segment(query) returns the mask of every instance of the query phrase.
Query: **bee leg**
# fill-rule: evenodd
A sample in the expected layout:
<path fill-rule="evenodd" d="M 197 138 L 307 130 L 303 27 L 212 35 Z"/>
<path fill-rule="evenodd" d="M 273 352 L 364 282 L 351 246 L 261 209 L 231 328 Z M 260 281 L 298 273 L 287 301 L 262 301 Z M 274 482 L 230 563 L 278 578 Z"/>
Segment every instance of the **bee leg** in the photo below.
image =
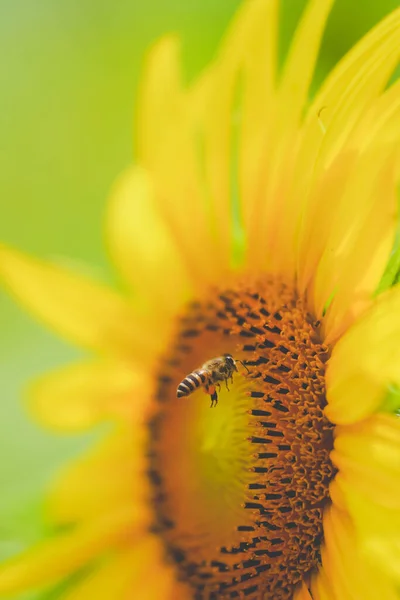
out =
<path fill-rule="evenodd" d="M 206 387 L 206 392 L 210 395 L 211 401 L 211 402 L 210 409 L 218 403 L 218 396 L 214 385 L 212 385 Z"/>
<path fill-rule="evenodd" d="M 214 390 L 214 391 L 211 395 L 211 407 L 216 407 L 216 406 L 218 402 L 218 396 L 216 390 Z"/>
<path fill-rule="evenodd" d="M 226 388 L 229 392 L 230 391 L 228 385 L 228 379 L 225 379 Z"/>

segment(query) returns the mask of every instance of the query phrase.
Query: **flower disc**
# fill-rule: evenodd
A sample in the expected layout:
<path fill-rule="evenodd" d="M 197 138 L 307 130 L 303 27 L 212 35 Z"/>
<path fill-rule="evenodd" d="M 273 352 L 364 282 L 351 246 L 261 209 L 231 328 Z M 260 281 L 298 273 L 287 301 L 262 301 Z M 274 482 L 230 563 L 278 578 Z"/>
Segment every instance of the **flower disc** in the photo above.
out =
<path fill-rule="evenodd" d="M 328 348 L 322 344 L 318 327 L 292 288 L 279 281 L 266 280 L 255 283 L 248 283 L 211 294 L 208 299 L 191 305 L 180 320 L 170 352 L 160 368 L 157 398 L 158 412 L 151 424 L 150 461 L 150 478 L 153 486 L 156 527 L 161 534 L 170 557 L 177 563 L 180 577 L 195 588 L 195 597 L 212 599 L 241 597 L 286 600 L 292 597 L 294 588 L 319 562 L 322 537 L 322 512 L 329 495 L 328 490 L 334 471 L 329 456 L 332 445 L 332 426 L 322 413 L 326 403 L 324 377 Z M 218 406 L 212 409 L 206 391 L 200 388 L 188 397 L 176 399 L 176 387 L 182 379 L 209 359 L 229 352 L 246 366 L 235 373 L 233 384 L 220 386 Z"/>

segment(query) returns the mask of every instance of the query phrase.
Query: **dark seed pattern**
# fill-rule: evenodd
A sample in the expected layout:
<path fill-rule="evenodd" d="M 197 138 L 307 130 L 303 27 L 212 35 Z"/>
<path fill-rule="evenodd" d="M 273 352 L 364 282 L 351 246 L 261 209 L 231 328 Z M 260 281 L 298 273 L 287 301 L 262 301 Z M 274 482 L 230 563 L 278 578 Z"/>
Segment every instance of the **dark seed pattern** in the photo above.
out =
<path fill-rule="evenodd" d="M 332 427 L 322 412 L 325 405 L 325 364 L 329 356 L 329 349 L 321 341 L 319 326 L 307 312 L 304 300 L 297 297 L 292 288 L 274 280 L 268 280 L 215 294 L 215 300 L 190 306 L 178 329 L 175 347 L 160 369 L 157 397 L 160 409 L 150 425 L 151 432 L 149 477 L 154 491 L 155 527 L 164 540 L 169 555 L 176 564 L 179 576 L 193 587 L 193 597 L 197 600 L 245 598 L 252 600 L 290 600 L 296 588 L 320 562 L 320 549 L 323 537 L 322 522 L 323 508 L 329 500 L 329 484 L 335 473 L 329 457 L 333 442 Z M 239 342 L 232 349 L 232 354 L 244 361 L 248 369 L 248 437 L 254 449 L 251 469 L 255 479 L 247 486 L 244 510 L 251 522 L 236 523 L 241 542 L 217 549 L 208 561 L 188 561 L 184 540 L 177 540 L 173 534 L 175 516 L 165 511 L 164 474 L 159 462 L 160 452 L 167 451 L 158 445 L 159 432 L 163 425 L 163 404 L 175 401 L 176 382 L 171 374 L 171 353 L 175 364 L 184 363 L 190 350 L 189 343 L 200 344 L 204 330 L 216 336 L 230 336 Z"/>

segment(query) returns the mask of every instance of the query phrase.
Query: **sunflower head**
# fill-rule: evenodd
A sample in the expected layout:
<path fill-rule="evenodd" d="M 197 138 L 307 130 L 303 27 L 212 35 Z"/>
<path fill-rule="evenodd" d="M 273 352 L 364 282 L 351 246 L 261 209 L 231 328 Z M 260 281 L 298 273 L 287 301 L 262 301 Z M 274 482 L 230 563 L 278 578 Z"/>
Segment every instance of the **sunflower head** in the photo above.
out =
<path fill-rule="evenodd" d="M 311 101 L 309 89 L 331 0 L 310 0 L 299 23 L 281 73 L 277 74 L 278 1 L 250 0 L 242 4 L 213 62 L 188 88 L 181 81 L 179 47 L 175 38 L 165 37 L 148 54 L 139 93 L 136 150 L 138 164 L 124 172 L 113 189 L 107 215 L 108 244 L 113 259 L 128 286 L 125 296 L 63 268 L 31 258 L 5 247 L 0 248 L 0 275 L 9 289 L 44 321 L 97 354 L 96 359 L 69 366 L 41 379 L 34 387 L 33 405 L 47 425 L 67 430 L 87 427 L 106 419 L 114 421 L 114 432 L 57 478 L 49 494 L 48 511 L 52 523 L 65 531 L 26 554 L 9 560 L 0 575 L 0 592 L 8 593 L 52 582 L 78 571 L 77 578 L 64 597 L 68 600 L 92 598 L 301 600 L 396 599 L 400 572 L 400 423 L 394 413 L 399 406 L 400 364 L 400 289 L 394 284 L 399 266 L 397 185 L 399 177 L 400 85 L 388 82 L 399 60 L 400 10 L 393 12 L 360 41 L 327 77 Z"/>

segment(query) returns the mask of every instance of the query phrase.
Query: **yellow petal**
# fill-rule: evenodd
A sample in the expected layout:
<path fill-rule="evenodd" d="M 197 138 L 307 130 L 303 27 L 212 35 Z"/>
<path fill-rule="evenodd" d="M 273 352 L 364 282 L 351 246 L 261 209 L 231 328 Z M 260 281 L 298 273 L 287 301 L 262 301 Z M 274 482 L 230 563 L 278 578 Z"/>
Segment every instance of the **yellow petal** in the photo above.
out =
<path fill-rule="evenodd" d="M 242 9 L 249 11 L 251 18 L 250 35 L 235 35 L 234 30 L 225 52 L 227 60 L 237 47 L 239 39 L 244 41 L 243 54 L 243 67 L 239 70 L 241 81 L 240 93 L 241 99 L 241 110 L 238 176 L 238 182 L 241 201 L 241 210 L 243 214 L 245 230 L 251 233 L 251 222 L 256 216 L 256 210 L 258 205 L 260 188 L 267 172 L 265 157 L 270 140 L 268 135 L 273 119 L 273 111 L 275 96 L 277 57 L 278 9 L 278 0 L 263 0 L 256 2 L 252 2 L 242 5 Z"/>
<path fill-rule="evenodd" d="M 376 146 L 356 163 L 354 173 L 347 185 L 346 191 L 337 205 L 337 212 L 326 240 L 326 247 L 319 263 L 316 275 L 314 293 L 314 313 L 320 318 L 328 298 L 335 293 L 324 320 L 325 342 L 331 345 L 368 306 L 383 274 L 393 246 L 397 227 L 397 206 L 395 173 L 398 148 Z"/>
<path fill-rule="evenodd" d="M 70 591 L 61 595 L 60 600 L 87 600 L 91 598 L 98 600 L 109 600 L 113 598 L 118 599 L 122 598 L 128 589 L 132 589 L 132 580 L 134 577 L 135 563 L 141 558 L 138 554 L 143 545 L 139 543 L 139 547 L 116 556 L 107 563 L 92 573 L 90 573 Z"/>
<path fill-rule="evenodd" d="M 376 410 L 384 400 L 388 387 L 392 384 L 400 384 L 400 346 L 398 342 L 400 338 L 400 286 L 397 285 L 379 296 L 370 310 L 344 334 L 334 347 L 331 358 L 328 364 L 326 376 L 328 405 L 325 412 L 332 422 L 340 424 L 354 423 L 368 416 Z"/>
<path fill-rule="evenodd" d="M 313 292 L 309 293 L 310 310 L 320 317 L 328 298 L 335 294 L 324 323 L 326 341 L 331 344 L 369 304 L 373 293 L 379 284 L 391 252 L 397 227 L 397 216 L 396 181 L 399 175 L 398 141 L 388 142 L 389 137 L 385 132 L 394 128 L 400 116 L 400 102 L 397 90 L 386 92 L 384 103 L 381 98 L 373 105 L 374 124 L 370 122 L 370 116 L 360 124 L 359 130 L 365 133 L 356 132 L 349 142 L 349 145 L 325 172 L 315 189 L 309 203 L 320 205 L 314 210 L 312 229 L 310 224 L 308 253 L 303 257 L 304 263 L 300 265 L 299 287 L 302 292 L 314 277 L 312 286 Z"/>
<path fill-rule="evenodd" d="M 21 303 L 44 322 L 72 341 L 85 347 L 106 353 L 124 355 L 128 357 L 136 357 L 142 362 L 150 359 L 157 348 L 158 341 L 154 335 L 149 335 L 146 324 L 138 319 L 137 314 L 126 300 L 115 292 L 100 284 L 83 277 L 65 268 L 33 258 L 15 250 L 0 246 L 0 278 Z"/>
<path fill-rule="evenodd" d="M 144 421 L 146 413 L 148 396 L 152 384 L 144 372 L 140 374 L 134 370 L 132 364 L 119 361 L 99 361 L 74 364 L 56 370 L 41 377 L 31 384 L 28 391 L 29 405 L 32 411 L 39 419 L 41 423 L 53 429 L 58 429 L 62 431 L 78 431 L 92 426 L 106 419 L 124 419 Z"/>
<path fill-rule="evenodd" d="M 390 577 L 400 583 L 400 511 L 396 509 L 388 509 L 372 502 L 370 498 L 361 493 L 351 481 L 343 480 L 339 482 L 345 495 L 351 516 L 354 522 L 363 552 Z"/>
<path fill-rule="evenodd" d="M 312 595 L 312 600 L 339 600 L 334 594 L 331 586 L 329 582 L 324 568 L 320 567 L 319 566 L 318 573 L 313 576 L 311 585 Z"/>
<path fill-rule="evenodd" d="M 348 539 L 352 533 L 351 524 L 348 523 L 348 518 L 346 514 L 341 512 L 334 506 L 330 506 L 325 510 L 323 522 L 324 532 L 324 544 L 321 550 L 322 568 L 318 577 L 321 591 L 330 590 L 330 597 L 337 599 L 344 598 L 351 600 L 356 600 L 356 596 L 353 592 L 349 579 L 347 578 L 346 565 L 344 565 L 348 560 L 346 554 L 348 551 Z M 349 532 L 345 534 L 342 530 L 343 526 L 333 527 L 339 519 L 345 519 L 345 526 L 350 528 Z M 314 585 L 311 590 L 314 591 Z"/>
<path fill-rule="evenodd" d="M 156 207 L 179 251 L 181 257 L 194 284 L 200 287 L 217 278 L 227 269 L 229 264 L 227 255 L 218 252 L 217 240 L 213 237 L 208 198 L 202 175 L 203 170 L 197 126 L 193 119 L 193 110 L 190 104 L 192 96 L 183 89 L 180 79 L 180 65 L 178 44 L 176 38 L 166 37 L 156 44 L 150 53 L 145 68 L 139 93 L 137 122 L 138 158 L 141 164 L 148 172 L 152 180 Z"/>
<path fill-rule="evenodd" d="M 323 105 L 328 108 L 324 113 L 324 122 L 326 130 L 319 158 L 322 164 L 328 164 L 342 147 L 352 129 L 370 104 L 384 88 L 399 60 L 400 50 L 398 43 L 398 38 L 400 31 L 400 9 L 391 13 L 367 34 L 342 60 L 327 78 L 309 110 L 309 118 L 313 118 Z"/>
<path fill-rule="evenodd" d="M 244 195 L 241 207 L 244 212 L 245 219 L 251 218 L 254 186 L 258 187 L 257 176 L 261 173 L 264 145 L 271 116 L 271 99 L 275 76 L 276 56 L 277 1 L 254 0 L 242 4 L 226 35 L 219 53 L 208 74 L 210 83 L 202 118 L 199 123 L 204 145 L 204 163 L 205 179 L 214 212 L 215 229 L 219 232 L 220 251 L 227 256 L 231 254 L 233 243 L 233 228 L 239 207 L 234 205 L 233 199 L 237 192 L 237 185 L 241 186 L 240 192 Z M 239 141 L 239 185 L 236 179 L 238 137 Z M 237 117 L 238 99 L 243 105 L 240 123 Z"/>
<path fill-rule="evenodd" d="M 372 538 L 368 538 L 365 543 L 365 551 L 380 567 L 391 578 L 396 578 L 397 583 L 400 584 L 400 537 L 390 536 L 390 532 L 387 537 L 379 536 Z"/>
<path fill-rule="evenodd" d="M 89 574 L 69 592 L 62 596 L 60 600 L 121 600 L 129 596 L 135 590 L 138 580 L 151 569 L 156 569 L 158 558 L 160 542 L 152 536 L 148 536 L 138 541 L 132 549 L 125 549 L 114 556 L 105 564 L 101 564 L 99 568 Z"/>
<path fill-rule="evenodd" d="M 400 81 L 398 80 L 382 93 L 372 104 L 368 111 L 365 112 L 358 124 L 355 131 L 352 136 L 357 146 L 367 146 L 372 140 L 376 139 L 378 143 L 387 143 L 399 138 L 399 131 L 397 126 L 400 116 Z"/>
<path fill-rule="evenodd" d="M 343 197 L 352 174 L 356 170 L 358 155 L 354 150 L 350 153 L 346 152 L 341 153 L 314 184 L 309 193 L 307 201 L 307 208 L 313 207 L 313 215 L 306 215 L 303 224 L 301 245 L 307 238 L 307 247 L 303 246 L 304 252 L 300 252 L 297 268 L 298 272 L 298 287 L 301 294 L 311 288 L 319 260 L 324 250 L 327 246 L 327 240 L 331 231 L 333 218 L 336 213 L 332 214 L 331 207 L 336 210 Z M 310 293 L 311 310 L 315 310 L 313 306 L 314 301 L 313 294 Z"/>
<path fill-rule="evenodd" d="M 300 121 L 304 107 L 308 100 L 309 90 L 315 67 L 326 22 L 332 8 L 334 0 L 310 0 L 307 4 L 303 15 L 295 33 L 283 70 L 278 96 L 279 106 L 280 126 L 283 130 L 297 127 Z"/>
<path fill-rule="evenodd" d="M 301 587 L 294 595 L 293 600 L 313 600 L 313 599 L 308 589 L 307 585 L 304 582 Z"/>
<path fill-rule="evenodd" d="M 324 528 L 325 546 L 322 553 L 322 563 L 332 590 L 334 599 L 365 600 L 375 600 L 378 596 L 387 600 L 394 600 L 398 598 L 395 586 L 387 576 L 377 568 L 375 564 L 363 555 L 354 527 L 348 515 L 331 506 L 326 512 L 324 518 Z"/>
<path fill-rule="evenodd" d="M 400 50 L 398 40 L 400 25 L 400 10 L 392 13 L 365 36 L 339 63 L 329 76 L 309 109 L 299 148 L 293 187 L 293 198 L 306 198 L 313 185 L 317 185 L 322 174 L 344 148 L 357 126 L 383 89 L 397 63 Z M 323 211 L 329 221 L 336 212 L 336 203 L 325 202 L 323 194 L 319 197 L 311 193 L 308 202 L 303 205 L 304 211 L 299 239 L 298 257 L 300 288 L 304 289 L 311 272 L 306 275 L 302 272 L 302 265 L 308 265 L 310 260 L 316 264 L 325 238 L 315 235 L 315 224 L 319 219 L 316 213 Z M 321 116 L 326 132 L 322 133 L 318 116 L 321 108 L 325 108 Z"/>
<path fill-rule="evenodd" d="M 152 536 L 146 543 L 147 547 L 145 553 L 140 553 L 140 557 L 141 563 L 135 573 L 135 578 L 129 591 L 122 596 L 121 600 L 131 600 L 136 597 L 145 600 L 191 600 L 193 597 L 193 589 L 178 581 L 174 567 L 166 558 L 164 545 L 159 537 Z"/>
<path fill-rule="evenodd" d="M 160 321 L 158 328 L 159 334 L 188 297 L 189 277 L 183 266 L 183 258 L 178 249 L 169 229 L 155 203 L 154 192 L 149 176 L 143 168 L 133 167 L 125 172 L 116 183 L 111 198 L 107 218 L 107 226 L 110 249 L 114 261 L 125 278 L 142 301 Z"/>
<path fill-rule="evenodd" d="M 335 433 L 334 450 L 331 457 L 333 462 L 339 469 L 343 480 L 350 481 L 352 485 L 372 501 L 388 508 L 395 508 L 400 509 L 400 419 L 391 415 L 382 414 L 373 416 L 367 420 L 351 425 L 337 427 Z"/>
<path fill-rule="evenodd" d="M 272 112 L 273 126 L 272 131 L 267 133 L 268 137 L 269 151 L 264 157 L 264 181 L 258 181 L 257 200 L 253 216 L 253 227 L 249 234 L 251 244 L 248 255 L 249 264 L 265 267 L 292 275 L 294 271 L 294 237 L 298 221 L 301 198 L 297 193 L 290 195 L 290 185 L 294 166 L 296 159 L 298 128 L 304 106 L 308 98 L 309 87 L 313 74 L 322 35 L 332 4 L 332 0 L 314 0 L 308 4 L 298 27 L 285 64 L 274 108 Z"/>
<path fill-rule="evenodd" d="M 346 511 L 348 508 L 347 503 L 346 496 L 343 492 L 343 489 L 340 483 L 343 478 L 341 473 L 337 473 L 335 477 L 331 482 L 329 486 L 329 496 L 333 504 L 342 511 Z"/>
<path fill-rule="evenodd" d="M 151 163 L 153 158 L 152 154 L 163 131 L 168 125 L 168 118 L 176 115 L 179 110 L 182 99 L 181 78 L 179 56 L 179 43 L 175 36 L 168 36 L 158 41 L 153 47 L 148 55 L 138 100 L 138 117 L 135 123 L 135 130 L 136 152 L 141 163 Z"/>
<path fill-rule="evenodd" d="M 132 536 L 140 530 L 141 514 L 132 507 L 121 507 L 117 513 L 109 514 L 96 521 L 87 522 L 81 527 L 50 541 L 46 541 L 17 557 L 4 562 L 0 570 L 0 596 L 8 597 L 27 589 L 51 584 L 83 566 L 106 550 L 118 546 L 127 537 L 128 533 Z"/>
<path fill-rule="evenodd" d="M 144 510 L 146 496 L 148 489 L 148 483 L 145 471 L 146 467 L 145 446 L 145 432 L 138 428 L 127 426 L 121 426 L 84 456 L 69 464 L 58 473 L 52 485 L 47 501 L 47 509 L 51 519 L 56 523 L 63 525 L 87 520 L 97 516 L 105 515 L 127 504 L 137 507 L 141 506 Z"/>

